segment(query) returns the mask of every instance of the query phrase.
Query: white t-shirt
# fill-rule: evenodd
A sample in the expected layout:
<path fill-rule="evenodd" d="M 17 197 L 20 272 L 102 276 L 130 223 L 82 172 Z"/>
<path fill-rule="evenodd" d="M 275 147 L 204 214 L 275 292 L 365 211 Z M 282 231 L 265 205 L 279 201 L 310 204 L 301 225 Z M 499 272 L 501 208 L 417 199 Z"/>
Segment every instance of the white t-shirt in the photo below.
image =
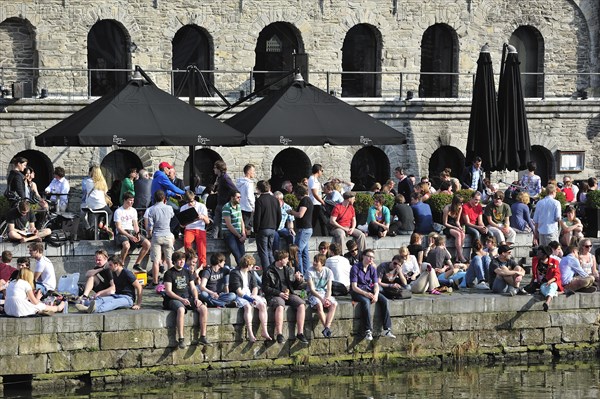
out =
<path fill-rule="evenodd" d="M 121 228 L 125 230 L 133 230 L 133 222 L 137 223 L 137 211 L 132 207 L 125 209 L 121 206 L 115 211 L 114 215 L 114 219 L 113 219 L 115 223 L 120 222 L 121 224 Z"/>
<path fill-rule="evenodd" d="M 5 313 L 14 317 L 21 317 L 33 315 L 46 308 L 46 306 L 42 301 L 35 305 L 28 300 L 27 293 L 33 289 L 27 281 L 20 279 L 19 280 L 10 281 L 6 290 Z"/>
<path fill-rule="evenodd" d="M 312 175 L 311 175 L 308 180 L 308 187 L 309 197 L 314 205 L 321 205 L 321 203 L 314 197 L 313 193 L 312 189 L 316 189 L 320 197 L 322 197 L 322 190 L 321 185 L 317 178 Z"/>
<path fill-rule="evenodd" d="M 411 272 L 415 274 L 418 274 L 420 270 L 417 259 L 414 255 L 409 255 L 408 259 L 406 259 L 406 260 L 402 266 L 402 272 L 405 276 L 406 275 Z"/>
<path fill-rule="evenodd" d="M 333 256 L 327 259 L 325 266 L 331 270 L 333 274 L 333 280 L 342 284 L 348 288 L 350 287 L 350 274 L 351 266 L 348 260 L 344 256 L 336 255 L 338 256 Z"/>
<path fill-rule="evenodd" d="M 34 273 L 41 273 L 40 277 L 39 277 L 37 282 L 41 283 L 47 290 L 55 290 L 57 285 L 54 267 L 50 260 L 47 257 L 43 256 L 37 261 Z"/>
<path fill-rule="evenodd" d="M 198 220 L 187 225 L 186 224 L 185 230 L 205 230 L 205 222 L 202 220 Z M 208 217 L 207 207 L 201 203 L 196 201 L 194 207 L 199 216 L 203 215 Z M 182 212 L 190 208 L 190 204 L 184 204 L 180 209 L 181 213 Z"/>

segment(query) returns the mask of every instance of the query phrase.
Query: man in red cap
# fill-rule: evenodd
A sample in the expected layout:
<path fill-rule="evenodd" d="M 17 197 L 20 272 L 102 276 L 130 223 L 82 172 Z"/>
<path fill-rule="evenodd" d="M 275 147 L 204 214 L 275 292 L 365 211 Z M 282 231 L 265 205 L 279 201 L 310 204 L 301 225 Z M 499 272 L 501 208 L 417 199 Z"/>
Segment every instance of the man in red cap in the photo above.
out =
<path fill-rule="evenodd" d="M 151 191 L 151 198 L 154 198 L 154 194 L 159 190 L 163 190 L 168 197 L 174 197 L 178 195 L 182 195 L 186 192 L 179 188 L 172 183 L 168 176 L 170 170 L 175 168 L 167 162 L 161 162 L 159 165 L 159 170 L 154 173 L 152 182 Z M 170 206 L 173 202 L 167 201 Z"/>

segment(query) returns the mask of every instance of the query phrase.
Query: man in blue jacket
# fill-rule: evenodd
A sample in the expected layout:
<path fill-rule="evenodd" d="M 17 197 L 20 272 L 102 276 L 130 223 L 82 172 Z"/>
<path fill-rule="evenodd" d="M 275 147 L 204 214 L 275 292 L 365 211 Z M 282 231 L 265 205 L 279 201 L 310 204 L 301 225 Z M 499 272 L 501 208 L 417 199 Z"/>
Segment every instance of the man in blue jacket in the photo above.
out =
<path fill-rule="evenodd" d="M 175 168 L 167 162 L 161 162 L 159 165 L 159 170 L 154 173 L 152 181 L 151 192 L 151 198 L 154 198 L 156 191 L 160 190 L 164 191 L 168 199 L 169 198 L 183 195 L 185 191 L 179 188 L 172 183 L 168 176 L 169 170 Z M 179 207 L 175 205 L 172 201 L 167 201 L 167 204 L 174 208 L 175 212 L 179 210 Z"/>

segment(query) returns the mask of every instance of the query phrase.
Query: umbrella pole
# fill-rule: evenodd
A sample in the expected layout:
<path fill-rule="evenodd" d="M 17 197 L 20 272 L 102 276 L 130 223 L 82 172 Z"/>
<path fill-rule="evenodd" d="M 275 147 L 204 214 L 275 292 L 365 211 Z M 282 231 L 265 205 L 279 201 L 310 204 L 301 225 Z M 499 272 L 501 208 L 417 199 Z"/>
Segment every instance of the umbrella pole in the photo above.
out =
<path fill-rule="evenodd" d="M 195 153 L 195 146 L 191 145 L 189 148 L 189 177 L 188 175 L 190 191 L 195 192 L 195 187 L 193 187 L 195 170 L 195 161 L 194 157 Z M 189 86 L 189 104 L 195 108 L 195 80 L 193 75 L 197 69 L 188 67 L 187 70 Z"/>

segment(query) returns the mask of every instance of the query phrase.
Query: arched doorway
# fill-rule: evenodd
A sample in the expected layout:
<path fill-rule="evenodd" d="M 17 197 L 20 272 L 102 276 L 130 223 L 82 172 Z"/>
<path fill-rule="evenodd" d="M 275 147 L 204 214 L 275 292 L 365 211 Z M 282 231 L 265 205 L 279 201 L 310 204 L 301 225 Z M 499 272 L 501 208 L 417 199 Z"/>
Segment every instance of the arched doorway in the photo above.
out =
<path fill-rule="evenodd" d="M 458 53 L 459 53 L 457 32 L 449 26 L 444 24 L 435 24 L 430 27 L 424 32 L 421 43 L 421 72 L 438 72 L 454 73 L 458 72 Z M 419 97 L 458 97 L 458 79 L 456 75 L 433 74 L 423 74 L 420 76 Z"/>
<path fill-rule="evenodd" d="M 48 187 L 53 178 L 53 173 L 54 167 L 49 157 L 42 152 L 35 150 L 24 150 L 14 156 L 25 157 L 28 161 L 28 167 L 32 168 L 35 173 L 35 177 L 34 181 L 38 188 L 38 190 L 42 195 L 45 188 Z"/>
<path fill-rule="evenodd" d="M 369 72 L 381 72 L 381 34 L 375 27 L 365 24 L 358 24 L 349 30 L 344 40 L 342 51 L 342 67 L 343 71 L 354 72 L 358 71 Z M 377 74 L 342 74 L 342 97 L 377 97 L 381 95 L 381 75 Z"/>
<path fill-rule="evenodd" d="M 273 192 L 276 191 L 281 191 L 281 186 L 284 181 L 287 180 L 291 181 L 295 187 L 299 181 L 306 177 L 310 176 L 311 169 L 312 165 L 310 160 L 304 152 L 295 148 L 286 148 L 277 154 L 272 163 L 271 172 L 271 177 L 269 181 Z"/>
<path fill-rule="evenodd" d="M 111 152 L 104 157 L 100 166 L 109 187 L 110 187 L 115 180 L 121 180 L 125 177 L 128 170 L 132 168 L 140 169 L 143 168 L 143 164 L 137 155 L 131 151 L 119 149 Z"/>
<path fill-rule="evenodd" d="M 530 156 L 530 160 L 536 162 L 536 174 L 541 177 L 541 182 L 542 186 L 547 186 L 548 180 L 556 178 L 555 169 L 555 162 L 551 152 L 543 146 L 533 145 L 531 148 Z M 522 172 L 522 174 L 526 172 Z"/>
<path fill-rule="evenodd" d="M 541 74 L 544 70 L 544 41 L 540 32 L 532 26 L 521 26 L 515 30 L 510 39 L 510 44 L 516 47 L 520 63 L 520 68 L 523 92 L 524 97 L 543 97 L 543 77 Z"/>
<path fill-rule="evenodd" d="M 187 67 L 191 65 L 195 65 L 201 70 L 213 70 L 212 40 L 205 30 L 195 25 L 186 25 L 177 31 L 172 42 L 172 69 L 186 71 Z M 191 76 L 194 80 L 195 96 L 207 97 L 212 95 L 212 91 L 207 83 L 213 84 L 214 78 L 213 73 L 203 73 L 201 77 L 197 72 Z M 176 96 L 184 97 L 189 96 L 190 81 L 185 72 L 174 74 L 174 92 Z"/>
<path fill-rule="evenodd" d="M 267 26 L 260 32 L 255 50 L 256 55 L 254 71 L 280 71 L 289 72 L 294 70 L 294 58 L 295 54 L 305 53 L 304 51 L 299 32 L 291 24 L 284 22 L 276 22 Z M 254 75 L 255 81 L 255 90 L 259 90 L 279 80 L 284 74 L 273 72 L 271 73 L 258 73 Z M 270 90 L 275 90 L 290 81 L 294 77 L 290 76 L 289 80 L 286 80 L 274 86 Z M 260 95 L 265 95 L 268 93 L 264 92 Z"/>
<path fill-rule="evenodd" d="M 6 19 L 0 23 L 0 57 L 0 63 L 4 68 L 2 74 L 3 83 L 8 86 L 8 82 L 25 82 L 30 84 L 31 93 L 26 93 L 26 97 L 31 97 L 36 91 L 36 72 L 31 69 L 20 69 L 23 68 L 32 68 L 37 67 L 36 39 L 35 30 L 31 23 L 25 19 L 13 17 Z"/>
<path fill-rule="evenodd" d="M 388 158 L 384 151 L 376 147 L 369 146 L 362 148 L 356 152 L 351 161 L 351 181 L 355 183 L 354 190 L 359 191 L 369 191 L 374 183 L 378 182 L 383 185 L 390 177 L 390 163 Z"/>
<path fill-rule="evenodd" d="M 88 53 L 87 57 L 89 69 L 99 69 L 101 70 L 91 72 L 91 96 L 101 96 L 110 92 L 126 83 L 128 79 L 128 71 L 116 72 L 102 71 L 102 69 L 128 69 L 130 64 L 129 57 L 129 36 L 121 26 L 115 20 L 102 20 L 95 23 L 89 31 L 87 45 Z"/>
<path fill-rule="evenodd" d="M 436 190 L 440 184 L 440 173 L 447 168 L 450 168 L 452 177 L 460 178 L 463 172 L 465 165 L 465 158 L 461 151 L 452 146 L 443 146 L 439 148 L 431 155 L 429 163 L 429 178 Z"/>
<path fill-rule="evenodd" d="M 210 184 L 213 186 L 216 180 L 216 176 L 213 171 L 213 167 L 215 162 L 223 158 L 216 152 L 210 149 L 203 148 L 195 151 L 194 156 L 194 173 L 201 177 L 201 185 L 206 186 Z M 182 178 L 187 185 L 189 185 L 189 169 L 190 161 L 188 156 L 184 165 L 184 175 Z"/>

